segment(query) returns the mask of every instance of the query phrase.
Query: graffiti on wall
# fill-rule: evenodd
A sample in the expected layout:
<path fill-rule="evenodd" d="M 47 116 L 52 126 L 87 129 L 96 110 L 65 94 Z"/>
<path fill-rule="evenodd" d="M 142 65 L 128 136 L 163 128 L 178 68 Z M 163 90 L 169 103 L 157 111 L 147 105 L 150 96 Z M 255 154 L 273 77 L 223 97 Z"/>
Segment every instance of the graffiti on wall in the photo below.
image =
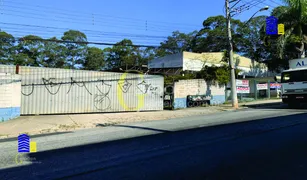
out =
<path fill-rule="evenodd" d="M 38 83 L 24 84 L 22 86 L 22 95 L 26 96 L 30 96 L 36 93 L 36 88 L 40 88 L 40 93 L 42 87 L 52 96 L 63 95 L 63 93 L 67 94 L 76 93 L 77 97 L 79 92 L 87 92 L 81 95 L 83 97 L 86 93 L 88 96 L 92 96 L 93 107 L 99 111 L 103 111 L 111 108 L 112 103 L 112 99 L 110 97 L 110 93 L 112 92 L 117 95 L 117 99 L 120 105 L 126 110 L 140 110 L 144 105 L 144 101 L 145 95 L 151 94 L 158 93 L 157 91 L 159 88 L 152 85 L 144 80 L 143 74 L 140 73 L 138 77 L 132 78 L 127 76 L 128 72 L 125 72 L 119 79 L 105 80 L 101 79 L 89 80 L 80 80 L 81 78 L 72 77 L 64 79 L 57 78 L 53 77 L 47 78 L 44 77 L 40 79 Z M 132 93 L 136 93 L 138 101 L 137 102 L 137 106 L 129 105 L 128 107 L 127 97 L 127 93 Z M 140 92 L 138 95 L 136 91 L 129 91 L 132 87 Z M 142 82 L 135 84 L 133 80 L 140 81 L 141 78 Z M 117 84 L 117 88 L 113 87 L 115 82 Z M 75 90 L 76 88 L 80 88 L 80 90 Z"/>
<path fill-rule="evenodd" d="M 118 85 L 120 89 L 123 93 L 127 93 L 129 90 L 132 84 L 132 82 L 131 84 L 128 80 L 127 82 L 127 79 L 123 79 L 125 80 L 120 80 L 118 81 Z"/>
<path fill-rule="evenodd" d="M 95 94 L 94 97 L 94 105 L 96 109 L 102 111 L 110 108 L 111 106 L 111 99 L 109 97 L 109 93 L 111 89 L 112 85 L 105 83 L 104 80 L 101 80 L 101 88 L 99 88 L 96 84 L 96 89 L 98 90 L 99 94 Z M 101 89 L 107 89 L 106 92 L 105 92 Z"/>
<path fill-rule="evenodd" d="M 67 95 L 68 94 L 73 86 L 76 85 L 79 87 L 84 87 L 89 94 L 92 95 L 92 94 L 88 89 L 84 81 L 82 82 L 81 83 L 81 84 L 77 82 L 77 81 L 72 78 L 74 77 L 71 77 L 71 80 L 69 90 L 67 91 Z"/>

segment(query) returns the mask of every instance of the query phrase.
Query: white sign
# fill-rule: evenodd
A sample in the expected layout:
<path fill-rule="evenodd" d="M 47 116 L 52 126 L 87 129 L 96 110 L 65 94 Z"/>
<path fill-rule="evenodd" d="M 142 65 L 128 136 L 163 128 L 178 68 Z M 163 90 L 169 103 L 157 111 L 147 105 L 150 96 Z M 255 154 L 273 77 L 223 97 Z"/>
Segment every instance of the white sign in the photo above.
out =
<path fill-rule="evenodd" d="M 238 80 L 237 78 L 236 82 L 236 86 L 239 87 L 249 87 L 249 80 Z"/>
<path fill-rule="evenodd" d="M 257 90 L 267 90 L 268 88 L 268 84 L 257 84 Z"/>
<path fill-rule="evenodd" d="M 250 87 L 237 87 L 237 93 L 241 93 L 242 94 L 246 93 L 250 93 Z"/>
<path fill-rule="evenodd" d="M 294 59 L 289 61 L 289 67 L 290 69 L 294 69 L 298 68 L 307 67 L 307 58 L 302 58 L 304 59 Z"/>

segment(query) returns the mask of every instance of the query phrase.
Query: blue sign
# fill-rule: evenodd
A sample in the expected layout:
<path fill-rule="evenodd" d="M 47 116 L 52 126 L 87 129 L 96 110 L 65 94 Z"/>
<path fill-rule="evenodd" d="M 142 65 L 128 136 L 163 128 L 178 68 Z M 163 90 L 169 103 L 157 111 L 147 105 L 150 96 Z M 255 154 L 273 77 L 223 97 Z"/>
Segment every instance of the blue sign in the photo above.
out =
<path fill-rule="evenodd" d="M 268 17 L 266 19 L 266 34 L 269 35 L 278 35 L 278 19 L 276 17 L 272 16 Z"/>
<path fill-rule="evenodd" d="M 300 61 L 302 62 L 297 62 L 296 67 L 298 67 L 305 66 L 305 65 L 304 61 Z"/>
<path fill-rule="evenodd" d="M 277 83 L 271 83 L 270 86 L 271 89 L 280 89 L 281 88 L 281 84 Z"/>
<path fill-rule="evenodd" d="M 23 153 L 31 152 L 30 151 L 30 137 L 26 134 L 22 134 L 18 136 L 18 152 Z"/>

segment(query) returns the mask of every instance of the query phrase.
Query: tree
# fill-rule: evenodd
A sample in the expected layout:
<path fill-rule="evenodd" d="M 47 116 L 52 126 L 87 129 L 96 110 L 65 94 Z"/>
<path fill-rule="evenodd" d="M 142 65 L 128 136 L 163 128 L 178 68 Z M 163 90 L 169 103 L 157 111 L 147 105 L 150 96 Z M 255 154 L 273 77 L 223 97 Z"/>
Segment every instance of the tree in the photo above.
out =
<path fill-rule="evenodd" d="M 67 49 L 65 52 L 66 52 L 66 66 L 72 69 L 74 69 L 81 66 L 84 62 L 86 56 L 87 44 L 87 39 L 86 35 L 82 32 L 74 30 L 70 30 L 65 32 L 61 39 L 64 41 L 68 41 L 63 43 Z"/>
<path fill-rule="evenodd" d="M 147 65 L 149 61 L 153 59 L 155 56 L 154 48 L 136 48 L 134 49 L 136 61 L 135 63 L 136 63 L 135 65 L 136 69 L 140 69 L 139 70 L 143 69 L 142 66 L 143 65 Z"/>
<path fill-rule="evenodd" d="M 227 26 L 226 19 L 224 16 L 220 15 L 221 16 L 215 16 L 207 18 L 203 23 L 203 27 L 197 34 L 194 38 L 193 40 L 192 47 L 192 51 L 195 52 L 199 53 L 206 52 L 221 52 L 227 50 L 229 45 L 228 46 Z M 242 31 L 240 31 L 244 26 L 244 24 L 239 20 L 232 19 L 231 21 L 232 25 L 233 41 L 234 47 L 234 51 L 240 52 L 241 48 L 244 47 L 244 35 L 242 35 Z"/>
<path fill-rule="evenodd" d="M 278 57 L 282 60 L 285 56 L 285 51 L 287 44 L 291 43 L 295 45 L 295 49 L 297 50 L 297 54 L 299 58 L 305 58 L 307 39 L 307 1 L 305 0 L 283 0 L 286 4 L 288 6 L 278 7 L 280 8 L 274 10 L 272 14 L 273 15 L 274 15 L 278 18 L 279 22 L 279 23 L 283 23 L 285 26 L 285 34 L 284 36 L 280 36 L 277 40 L 278 48 Z"/>
<path fill-rule="evenodd" d="M 86 56 L 85 60 L 83 64 L 83 68 L 86 70 L 102 70 L 104 66 L 105 62 L 103 53 L 105 53 L 100 48 L 94 47 L 89 47 L 87 50 L 88 52 Z"/>
<path fill-rule="evenodd" d="M 44 53 L 43 63 L 42 63 L 44 67 L 59 68 L 63 68 L 66 64 L 66 54 L 67 54 L 66 50 L 67 50 L 65 46 L 61 43 L 56 42 L 58 39 L 55 37 L 51 38 L 50 39 L 52 41 L 45 41 L 44 44 L 44 48 L 43 55 Z"/>
<path fill-rule="evenodd" d="M 157 49 L 156 54 L 157 57 L 162 57 L 169 54 L 175 54 L 184 51 L 192 51 L 192 42 L 194 38 L 197 33 L 197 31 L 193 31 L 193 32 L 187 34 L 179 32 L 180 31 L 174 31 L 171 36 L 168 36 L 166 40 L 160 43 L 160 47 Z"/>
<path fill-rule="evenodd" d="M 16 62 L 20 63 L 20 65 L 24 64 L 25 65 L 38 66 L 42 66 L 43 54 L 44 46 L 42 42 L 42 38 L 38 36 L 32 35 L 27 35 L 20 39 L 18 45 L 14 47 L 15 53 L 12 57 L 16 65 Z M 24 58 L 25 62 L 22 62 L 22 58 Z"/>
<path fill-rule="evenodd" d="M 132 46 L 134 45 L 133 44 L 131 40 L 127 39 L 123 39 L 123 40 L 115 44 L 113 47 L 104 49 L 104 52 L 106 56 L 107 68 L 110 69 L 116 69 L 120 68 L 128 70 L 129 69 L 137 64 L 137 57 L 136 52 L 137 48 Z"/>
<path fill-rule="evenodd" d="M 0 63 L 3 64 L 8 64 L 12 63 L 11 60 L 11 56 L 13 52 L 13 49 L 15 41 L 14 37 L 12 35 L 2 31 L 1 33 L 0 31 Z"/>
<path fill-rule="evenodd" d="M 29 66 L 33 66 L 35 63 L 36 62 L 27 55 L 29 54 L 21 53 L 15 53 L 17 54 L 12 54 L 12 61 L 14 65 Z"/>
<path fill-rule="evenodd" d="M 259 61 L 257 62 L 265 61 L 268 57 L 268 53 L 265 46 L 263 42 L 262 35 L 263 28 L 266 22 L 266 16 L 257 16 L 259 17 L 252 18 L 245 27 L 239 30 L 243 36 L 244 39 L 243 39 L 245 46 L 242 46 L 241 51 L 242 52 L 244 56 L 248 57 L 254 61 Z"/>

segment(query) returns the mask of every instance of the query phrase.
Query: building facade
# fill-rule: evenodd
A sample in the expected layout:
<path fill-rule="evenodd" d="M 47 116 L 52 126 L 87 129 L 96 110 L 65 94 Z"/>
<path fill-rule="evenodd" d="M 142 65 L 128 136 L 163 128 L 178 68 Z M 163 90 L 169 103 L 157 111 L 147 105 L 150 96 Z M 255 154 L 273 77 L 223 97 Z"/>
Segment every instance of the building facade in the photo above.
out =
<path fill-rule="evenodd" d="M 176 54 L 166 56 L 159 58 L 154 59 L 148 62 L 148 67 L 150 72 L 157 73 L 161 73 L 171 75 L 178 74 L 182 71 L 188 71 L 197 72 L 201 70 L 205 66 L 221 66 L 226 63 L 223 60 L 223 52 L 198 53 L 184 52 Z M 234 57 L 235 64 L 235 68 L 241 70 L 239 74 L 240 78 L 264 77 L 274 76 L 274 73 L 270 72 L 266 64 L 255 62 L 248 58 L 235 54 Z"/>

